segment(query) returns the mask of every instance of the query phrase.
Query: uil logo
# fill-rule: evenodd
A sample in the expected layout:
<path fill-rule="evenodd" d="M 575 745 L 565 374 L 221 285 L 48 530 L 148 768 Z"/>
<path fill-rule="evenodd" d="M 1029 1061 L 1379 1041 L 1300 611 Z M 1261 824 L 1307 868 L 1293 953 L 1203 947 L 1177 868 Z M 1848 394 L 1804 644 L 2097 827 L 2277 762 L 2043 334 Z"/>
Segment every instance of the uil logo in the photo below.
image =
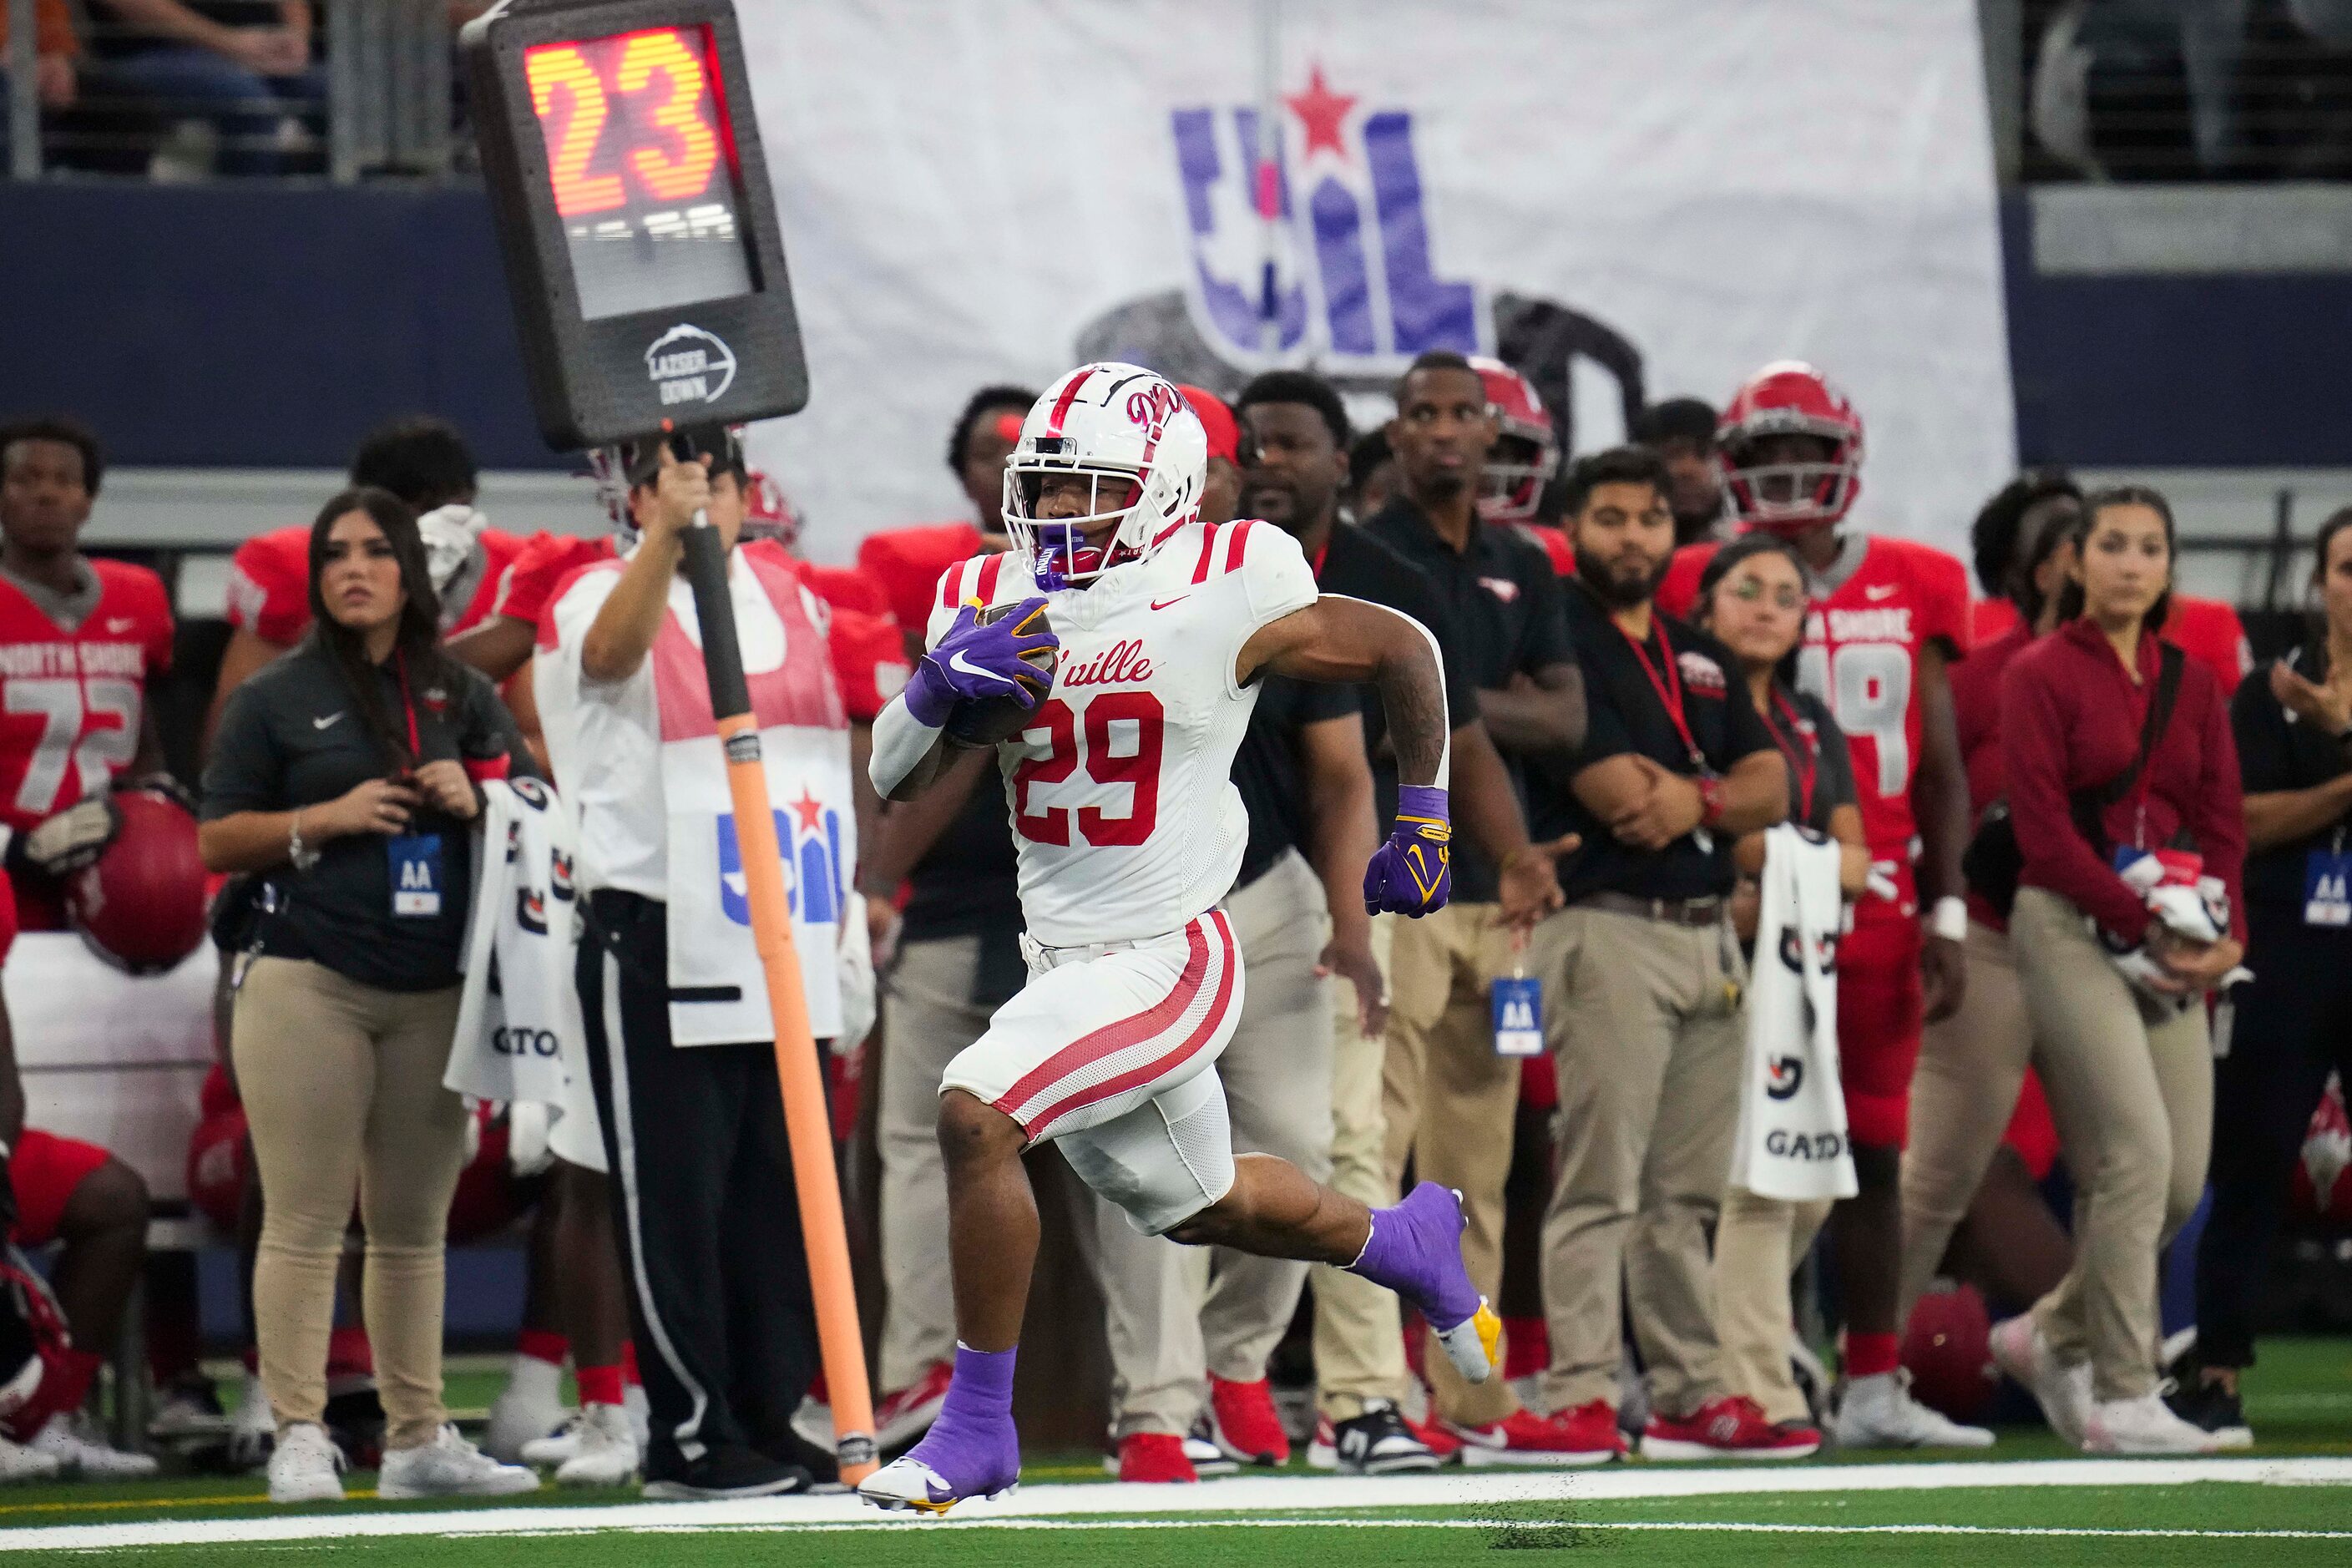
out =
<path fill-rule="evenodd" d="M 1804 1076 L 1804 1063 L 1801 1058 L 1787 1056 L 1776 1056 L 1766 1058 L 1766 1091 L 1770 1100 L 1785 1101 L 1799 1093 Z"/>
<path fill-rule="evenodd" d="M 833 924 L 839 919 L 843 900 L 841 822 L 839 812 L 818 802 L 803 785 L 800 797 L 773 814 L 778 845 L 790 872 L 786 879 L 792 919 L 804 924 Z M 734 924 L 751 925 L 747 880 L 731 814 L 718 817 L 718 840 L 722 911 Z"/>

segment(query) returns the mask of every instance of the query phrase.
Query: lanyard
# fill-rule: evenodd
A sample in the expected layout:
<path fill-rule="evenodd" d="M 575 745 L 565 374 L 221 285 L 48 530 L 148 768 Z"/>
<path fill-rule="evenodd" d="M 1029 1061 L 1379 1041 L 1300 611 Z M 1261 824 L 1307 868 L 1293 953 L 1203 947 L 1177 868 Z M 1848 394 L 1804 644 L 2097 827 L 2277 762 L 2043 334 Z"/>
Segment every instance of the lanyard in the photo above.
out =
<path fill-rule="evenodd" d="M 421 761 L 421 742 L 418 726 L 405 673 L 404 655 L 396 653 L 394 660 L 395 677 L 400 690 L 409 742 L 411 763 Z"/>
<path fill-rule="evenodd" d="M 1653 625 L 1658 638 L 1664 675 L 1653 665 L 1643 644 L 1612 618 L 1611 622 L 1623 637 L 1666 711 L 1696 770 L 1706 773 L 1706 763 L 1685 712 L 1683 694 L 1676 658 L 1673 652 L 1664 621 L 1654 615 Z"/>
<path fill-rule="evenodd" d="M 1311 574 L 1318 583 L 1322 573 L 1329 547 L 1328 534 L 1324 543 L 1315 553 L 1311 560 L 1310 566 Z"/>
<path fill-rule="evenodd" d="M 1807 733 L 1801 717 L 1776 685 L 1771 691 L 1772 703 L 1790 725 L 1789 736 L 1784 737 L 1768 711 L 1763 717 L 1775 740 L 1797 773 L 1800 797 L 1799 821 L 1810 825 L 1819 763 L 1820 746 L 1818 735 Z"/>

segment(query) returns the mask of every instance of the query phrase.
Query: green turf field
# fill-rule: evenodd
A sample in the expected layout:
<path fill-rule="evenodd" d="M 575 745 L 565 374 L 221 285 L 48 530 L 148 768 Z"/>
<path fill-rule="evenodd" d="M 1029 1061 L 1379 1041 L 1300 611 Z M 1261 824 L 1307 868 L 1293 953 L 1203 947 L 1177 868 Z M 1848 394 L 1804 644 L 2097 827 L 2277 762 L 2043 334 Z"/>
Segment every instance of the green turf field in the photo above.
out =
<path fill-rule="evenodd" d="M 1487 1552 L 1533 1552 L 1533 1562 L 1601 1552 L 1613 1563 L 2352 1563 L 2352 1340 L 2265 1341 L 2247 1403 L 2261 1442 L 2253 1456 L 2220 1461 L 2131 1460 L 2063 1464 L 2049 1434 L 2013 1429 L 1986 1456 L 1836 1455 L 1797 1467 L 1629 1466 L 1571 1474 L 1491 1472 L 1365 1481 L 1316 1476 L 1302 1467 L 1194 1488 L 1107 1489 L 1095 1455 L 1033 1455 L 1021 1493 L 994 1505 L 968 1505 L 944 1522 L 881 1517 L 839 1496 L 732 1505 L 645 1505 L 626 1492 L 541 1494 L 505 1504 L 377 1503 L 361 1473 L 345 1505 L 280 1510 L 261 1500 L 258 1478 L 184 1477 L 132 1486 L 24 1489 L 0 1493 L 0 1562 L 281 1563 L 324 1552 L 372 1565 L 662 1568 L 710 1562 L 964 1568 L 1018 1563 L 1163 1564 L 1496 1562 Z M 453 1378 L 453 1405 L 488 1395 L 487 1384 Z"/>

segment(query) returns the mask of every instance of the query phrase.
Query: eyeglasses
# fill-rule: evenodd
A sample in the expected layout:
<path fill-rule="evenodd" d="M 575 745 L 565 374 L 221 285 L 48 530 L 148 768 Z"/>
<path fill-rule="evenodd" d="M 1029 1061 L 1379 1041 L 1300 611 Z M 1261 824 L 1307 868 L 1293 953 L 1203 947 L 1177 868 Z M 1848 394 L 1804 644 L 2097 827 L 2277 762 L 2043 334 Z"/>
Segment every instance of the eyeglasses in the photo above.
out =
<path fill-rule="evenodd" d="M 1735 597 L 1751 604 L 1763 599 L 1768 592 L 1767 586 L 1753 577 L 1743 577 L 1729 584 L 1729 590 Z M 1791 612 L 1802 611 L 1806 604 L 1806 596 L 1801 589 L 1783 586 L 1769 591 L 1776 607 Z"/>

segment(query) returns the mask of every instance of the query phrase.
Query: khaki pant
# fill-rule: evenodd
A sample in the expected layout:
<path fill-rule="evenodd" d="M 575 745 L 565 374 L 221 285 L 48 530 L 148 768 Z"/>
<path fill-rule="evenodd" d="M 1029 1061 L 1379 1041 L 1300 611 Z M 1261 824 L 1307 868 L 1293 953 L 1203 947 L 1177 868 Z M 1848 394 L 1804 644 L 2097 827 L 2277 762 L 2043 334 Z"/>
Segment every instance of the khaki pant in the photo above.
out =
<path fill-rule="evenodd" d="M 2204 1185 L 2211 1129 L 2213 1069 L 2205 1008 L 2198 1004 L 2179 1010 L 2138 998 L 2107 960 L 2075 906 L 2044 889 L 2021 889 L 2011 923 L 2019 973 L 2031 1014 L 2054 1122 L 2077 1184 L 2075 1262 L 2060 1284 L 2033 1309 L 2037 1321 L 2061 1362 L 2091 1361 L 2095 1397 L 2104 1401 L 2146 1395 L 2157 1383 L 2158 1250 L 2193 1211 Z"/>
<path fill-rule="evenodd" d="M 1394 930 L 1391 964 L 1392 1005 L 1382 1064 L 1388 1180 L 1394 1192 L 1410 1153 L 1419 1180 L 1438 1182 L 1461 1193 L 1468 1223 L 1462 1247 L 1471 1280 L 1490 1300 L 1499 1299 L 1505 1183 L 1510 1163 L 1520 1062 L 1495 1053 L 1488 983 L 1512 967 L 1511 944 L 1496 904 L 1454 904 L 1417 921 L 1400 921 Z M 1501 1377 L 1475 1385 L 1465 1382 L 1432 1338 L 1424 1362 L 1439 1415 L 1465 1426 L 1486 1426 L 1513 1414 L 1517 1403 Z"/>
<path fill-rule="evenodd" d="M 1955 1231 L 1966 1215 L 2014 1112 L 2033 1046 L 2033 1032 L 2008 934 L 1971 921 L 1966 940 L 1967 980 L 1962 1007 L 1948 1019 L 1927 1025 L 1912 1089 L 1911 1137 L 1901 1165 L 1903 1238 L 1898 1323 L 1907 1323 L 1911 1308 L 1931 1285 Z"/>
<path fill-rule="evenodd" d="M 1543 1289 L 1552 1359 L 1544 1387 L 1549 1408 L 1561 1412 L 1598 1400 L 1615 1403 L 1625 1289 L 1655 1409 L 1682 1416 L 1725 1392 L 1714 1323 L 1712 1275 L 1707 1240 L 1727 1185 L 1743 1052 L 1742 972 L 1727 926 L 1695 929 L 1580 906 L 1555 914 L 1538 930 L 1528 967 L 1544 981 L 1547 1039 L 1556 1057 L 1560 1100 L 1555 1129 L 1559 1169 L 1543 1234 Z"/>
<path fill-rule="evenodd" d="M 1314 1299 L 1313 1352 L 1320 1410 L 1336 1423 L 1361 1416 L 1368 1398 L 1402 1404 L 1408 1370 L 1402 1345 L 1400 1309 L 1394 1292 L 1343 1269 L 1318 1265 L 1311 1272 Z M 1361 1032 L 1356 988 L 1335 981 L 1330 986 L 1334 1038 L 1331 1103 L 1333 1124 L 1331 1186 L 1341 1194 L 1374 1207 L 1394 1204 L 1399 1195 L 1387 1164 L 1383 1093 L 1385 1037 Z M 1393 932 L 1402 917 L 1383 914 L 1372 921 L 1371 949 L 1384 976 L 1391 972 Z"/>
<path fill-rule="evenodd" d="M 1105 1299 L 1113 1369 L 1113 1435 L 1187 1432 L 1199 1410 L 1203 1372 L 1235 1382 L 1256 1382 L 1296 1311 L 1307 1265 L 1219 1249 L 1205 1250 L 1138 1234 L 1117 1207 L 1089 1194 L 1095 1221 L 1088 1251 Z M 1303 858 L 1293 851 L 1227 899 L 1225 908 L 1242 953 L 1247 978 L 1241 1018 L 1215 1068 L 1227 1100 L 1236 1153 L 1275 1154 L 1323 1182 L 1331 1172 L 1331 982 L 1315 973 L 1329 926 L 1322 885 Z"/>
<path fill-rule="evenodd" d="M 231 1046 L 266 1204 L 253 1290 L 261 1375 L 278 1428 L 323 1420 L 337 1266 L 356 1196 L 367 1239 L 362 1297 L 392 1449 L 429 1444 L 445 1421 L 442 1369 L 446 1219 L 464 1159 L 466 1112 L 459 1096 L 443 1087 L 460 997 L 459 988 L 404 994 L 367 987 L 309 961 L 257 957 L 236 996 Z"/>
<path fill-rule="evenodd" d="M 1731 1392 L 1754 1399 L 1772 1423 L 1801 1422 L 1809 1418 L 1809 1408 L 1790 1373 L 1792 1308 L 1789 1284 L 1795 1264 L 1804 1257 L 1832 1206 L 1830 1200 L 1795 1202 L 1760 1196 L 1739 1187 L 1727 1185 L 1715 1239 L 1714 1313 L 1725 1382 Z"/>
<path fill-rule="evenodd" d="M 982 939 L 972 935 L 902 942 L 884 982 L 887 1003 L 882 1009 L 881 1070 L 877 1139 L 881 1165 L 880 1239 L 887 1301 L 877 1363 L 877 1390 L 887 1394 L 909 1386 L 934 1363 L 952 1360 L 955 1345 L 945 1168 L 938 1142 L 940 1085 L 948 1063 L 985 1031 L 992 1009 L 972 1001 Z"/>

